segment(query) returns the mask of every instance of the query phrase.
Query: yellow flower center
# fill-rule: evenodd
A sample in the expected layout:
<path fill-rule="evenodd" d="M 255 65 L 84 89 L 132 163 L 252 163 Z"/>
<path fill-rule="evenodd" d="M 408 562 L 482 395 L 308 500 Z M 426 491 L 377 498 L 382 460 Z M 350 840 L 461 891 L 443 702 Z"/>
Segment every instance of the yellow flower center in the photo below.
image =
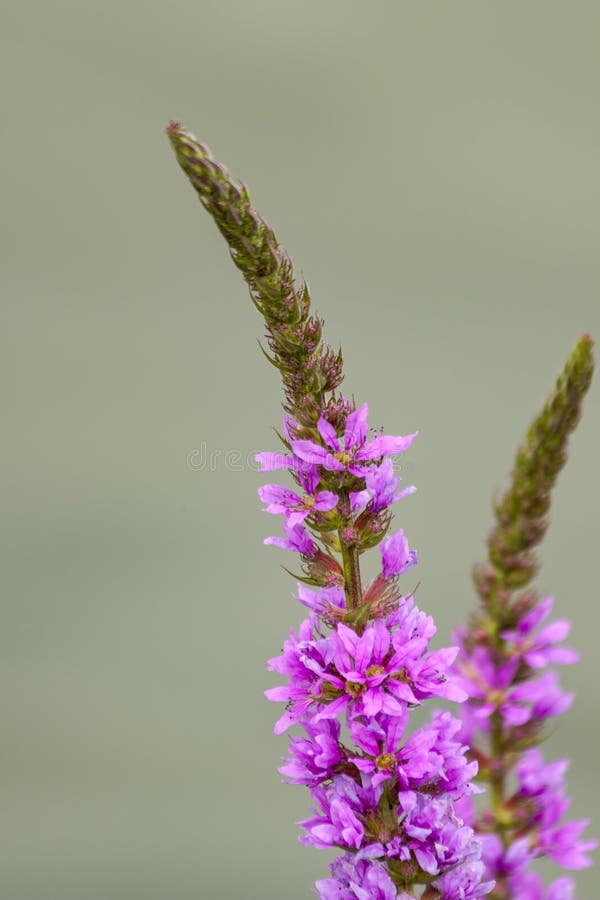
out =
<path fill-rule="evenodd" d="M 351 454 L 346 451 L 340 451 L 335 454 L 335 458 L 344 466 L 346 467 L 350 465 L 352 458 Z"/>
<path fill-rule="evenodd" d="M 348 681 L 345 687 L 346 691 L 350 696 L 355 698 L 360 696 L 365 690 L 365 685 L 359 683 Z"/>
<path fill-rule="evenodd" d="M 501 707 L 503 705 L 505 698 L 504 694 L 501 690 L 497 689 L 493 689 L 488 692 L 487 697 L 487 701 L 492 705 L 497 708 Z"/>
<path fill-rule="evenodd" d="M 377 758 L 376 763 L 377 769 L 385 771 L 390 771 L 394 769 L 396 763 L 396 759 L 394 755 L 390 753 L 383 753 Z"/>
<path fill-rule="evenodd" d="M 385 674 L 385 668 L 379 665 L 372 665 L 367 669 L 365 674 L 369 677 L 373 677 L 381 674 Z"/>

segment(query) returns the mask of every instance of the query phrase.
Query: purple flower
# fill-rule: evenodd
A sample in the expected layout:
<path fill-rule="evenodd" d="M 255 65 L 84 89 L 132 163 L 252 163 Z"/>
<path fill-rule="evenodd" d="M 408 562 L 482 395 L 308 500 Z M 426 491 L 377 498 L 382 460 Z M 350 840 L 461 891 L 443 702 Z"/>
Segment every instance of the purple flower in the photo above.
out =
<path fill-rule="evenodd" d="M 397 900 L 397 889 L 386 869 L 377 860 L 359 859 L 350 854 L 344 857 L 337 857 L 330 866 L 332 877 L 327 879 L 316 881 L 316 891 L 321 900 Z M 401 893 L 400 898 L 409 896 Z"/>
<path fill-rule="evenodd" d="M 350 761 L 354 763 L 361 772 L 370 776 L 374 787 L 386 780 L 395 779 L 401 791 L 426 791 L 431 794 L 444 793 L 456 799 L 480 790 L 469 783 L 477 773 L 478 766 L 475 761 L 468 763 L 465 758 L 466 747 L 453 739 L 461 727 L 460 721 L 447 712 L 437 712 L 430 725 L 417 730 L 401 745 L 402 734 L 406 726 L 407 716 L 403 719 L 381 716 L 365 725 L 359 722 L 351 724 L 351 733 L 354 743 L 368 755 L 363 757 L 350 757 Z"/>
<path fill-rule="evenodd" d="M 586 855 L 598 845 L 594 840 L 581 840 L 581 835 L 588 824 L 588 820 L 560 823 L 571 802 L 566 794 L 563 778 L 568 766 L 567 760 L 558 760 L 545 765 L 540 749 L 532 748 L 523 755 L 515 770 L 518 787 L 511 800 L 511 809 L 516 824 L 526 833 L 506 849 L 498 835 L 485 835 L 483 841 L 483 855 L 489 874 L 508 883 L 512 896 L 545 900 L 567 900 L 574 895 L 571 879 L 560 878 L 552 884 L 546 895 L 541 878 L 527 870 L 530 862 L 537 857 L 546 856 L 565 868 L 578 869 L 591 865 L 591 859 Z"/>
<path fill-rule="evenodd" d="M 480 729 L 487 729 L 486 720 L 496 711 L 500 712 L 505 724 L 509 726 L 520 726 L 532 720 L 539 720 L 562 714 L 571 704 L 574 695 L 561 691 L 555 672 L 549 672 L 532 681 L 513 682 L 519 663 L 519 657 L 514 657 L 502 663 L 496 663 L 489 649 L 483 646 L 476 646 L 469 656 L 462 657 L 459 661 L 459 673 L 456 681 L 469 695 L 471 703 L 470 713 L 478 720 Z"/>
<path fill-rule="evenodd" d="M 496 878 L 511 879 L 520 872 L 524 871 L 526 867 L 535 855 L 527 838 L 522 838 L 513 841 L 506 850 L 499 836 L 495 834 L 483 834 L 482 839 L 482 857 L 486 865 L 488 874 Z"/>
<path fill-rule="evenodd" d="M 554 671 L 550 671 L 537 679 L 517 685 L 507 693 L 507 706 L 503 713 L 505 720 L 510 724 L 517 724 L 530 718 L 536 721 L 561 715 L 569 709 L 574 698 L 574 694 L 563 692 L 559 685 L 558 677 Z M 531 704 L 529 716 L 525 717 L 522 706 L 517 713 L 517 707 L 512 704 Z"/>
<path fill-rule="evenodd" d="M 290 640 L 285 643 L 282 655 L 269 661 L 269 669 L 288 676 L 288 684 L 264 692 L 269 700 L 286 702 L 289 707 L 274 727 L 277 734 L 302 719 L 316 723 L 322 720 L 335 718 L 346 712 L 350 720 L 363 716 L 371 718 L 380 714 L 404 717 L 407 706 L 418 705 L 424 700 L 434 696 L 462 702 L 466 696 L 447 675 L 458 648 L 446 648 L 427 653 L 428 643 L 435 630 L 431 619 L 422 615 L 409 599 L 387 619 L 369 622 L 360 636 L 341 621 L 327 637 L 314 639 L 315 614 L 301 625 L 297 639 L 292 631 Z"/>
<path fill-rule="evenodd" d="M 546 889 L 540 876 L 536 873 L 526 869 L 522 869 L 510 876 L 509 883 L 512 896 L 529 900 L 574 900 L 574 884 L 570 878 L 561 878 L 555 881 Z"/>
<path fill-rule="evenodd" d="M 455 815 L 452 802 L 444 795 L 433 796 L 416 793 L 400 793 L 394 805 L 385 816 L 380 816 L 378 810 L 382 792 L 382 786 L 374 787 L 367 781 L 361 785 L 348 775 L 335 775 L 331 784 L 310 789 L 317 806 L 314 816 L 300 823 L 305 832 L 301 842 L 322 849 L 340 847 L 359 851 L 357 859 L 389 859 L 407 863 L 414 868 L 415 861 L 422 871 L 435 876 L 463 863 L 480 859 L 480 846 L 471 828 L 462 824 Z"/>
<path fill-rule="evenodd" d="M 416 551 L 409 549 L 408 542 L 402 529 L 401 529 L 393 535 L 387 537 L 381 542 L 380 547 L 383 574 L 385 578 L 391 578 L 399 575 L 405 572 L 417 563 L 417 556 Z"/>
<path fill-rule="evenodd" d="M 589 821 L 563 821 L 570 804 L 563 781 L 568 764 L 567 760 L 558 760 L 546 765 L 536 746 L 543 737 L 542 726 L 547 718 L 561 715 L 569 708 L 574 696 L 561 690 L 556 671 L 543 669 L 552 664 L 568 664 L 577 661 L 578 653 L 558 645 L 569 635 L 570 626 L 567 620 L 557 620 L 540 628 L 551 612 L 553 601 L 549 596 L 538 602 L 532 592 L 523 592 L 511 600 L 510 591 L 501 589 L 496 596 L 492 590 L 481 612 L 459 635 L 462 652 L 456 667 L 458 684 L 469 693 L 469 700 L 462 708 L 461 738 L 470 745 L 474 755 L 486 761 L 488 781 L 495 771 L 506 773 L 501 799 L 496 799 L 492 809 L 477 816 L 468 796 L 459 801 L 459 810 L 481 830 L 484 860 L 488 877 L 497 879 L 500 893 L 529 900 L 570 900 L 574 891 L 571 879 L 559 878 L 546 890 L 540 877 L 528 867 L 538 857 L 547 857 L 566 869 L 578 869 L 590 865 L 589 853 L 598 843 L 581 837 Z"/>
<path fill-rule="evenodd" d="M 519 621 L 516 629 L 503 632 L 501 637 L 514 645 L 513 653 L 520 655 L 532 669 L 540 669 L 551 663 L 560 664 L 570 664 L 578 661 L 579 655 L 576 651 L 566 648 L 558 648 L 554 645 L 564 640 L 568 636 L 570 629 L 570 623 L 566 620 L 556 620 L 541 630 L 537 635 L 532 635 L 535 629 L 550 613 L 553 603 L 553 598 L 547 597 L 531 610 L 522 616 Z"/>
<path fill-rule="evenodd" d="M 442 900 L 473 900 L 486 895 L 492 891 L 495 885 L 495 881 L 481 881 L 485 874 L 485 868 L 483 862 L 479 860 L 474 860 L 451 870 L 440 879 L 433 883 L 440 893 Z M 534 899 L 528 897 L 528 900 Z"/>
<path fill-rule="evenodd" d="M 366 403 L 347 417 L 342 446 L 333 426 L 321 415 L 317 426 L 323 445 L 310 440 L 292 440 L 291 444 L 294 455 L 308 464 L 321 466 L 330 471 L 347 471 L 360 477 L 365 474 L 365 464 L 369 464 L 388 454 L 396 454 L 404 451 L 409 447 L 418 432 L 405 436 L 388 436 L 380 435 L 367 442 L 368 428 L 367 420 L 368 412 L 368 405 Z"/>
<path fill-rule="evenodd" d="M 303 784 L 315 787 L 322 782 L 331 778 L 336 768 L 345 758 L 340 746 L 340 723 L 334 720 L 326 720 L 315 724 L 304 723 L 305 736 L 295 737 L 290 738 L 289 750 L 290 756 L 284 760 L 284 765 L 280 767 L 279 771 L 290 783 Z"/>
<path fill-rule="evenodd" d="M 572 879 L 564 877 L 556 880 L 546 890 L 540 876 L 533 872 L 525 871 L 517 877 L 511 878 L 511 886 L 516 896 L 525 897 L 529 900 L 575 900 L 575 887 Z"/>
<path fill-rule="evenodd" d="M 331 785 L 316 787 L 311 790 L 312 797 L 318 805 L 314 816 L 299 823 L 306 833 L 301 838 L 302 842 L 320 849 L 327 849 L 333 847 L 345 847 L 349 849 L 357 849 L 361 847 L 365 838 L 364 820 L 370 811 L 376 809 L 381 792 L 368 787 L 364 788 L 356 783 L 352 777 L 342 774 L 334 776 Z"/>
<path fill-rule="evenodd" d="M 430 724 L 404 737 L 410 709 L 433 696 L 462 702 L 467 694 L 447 676 L 459 648 L 428 649 L 435 630 L 433 620 L 415 607 L 412 597 L 399 597 L 395 580 L 418 561 L 402 530 L 381 539 L 389 522 L 383 511 L 415 488 L 399 491 L 391 460 L 384 456 L 407 449 L 414 437 L 377 436 L 368 440 L 367 404 L 346 416 L 343 438 L 323 414 L 317 423 L 321 441 L 295 439 L 299 429 L 293 421 L 284 421 L 284 433 L 292 454 L 260 454 L 256 457 L 264 471 L 292 468 L 300 492 L 269 483 L 258 490 L 267 512 L 284 516 L 285 537 L 270 537 L 264 542 L 302 554 L 308 585 L 298 584 L 298 600 L 312 612 L 285 644 L 281 655 L 269 661 L 269 669 L 286 677 L 287 683 L 265 691 L 269 700 L 286 703 L 285 711 L 275 724 L 275 734 L 299 724 L 304 733 L 290 738 L 289 751 L 279 771 L 287 781 L 308 785 L 315 803 L 314 814 L 302 822 L 303 842 L 319 848 L 345 848 L 353 853 L 332 864 L 332 877 L 316 883 L 319 897 L 395 900 L 412 896 L 397 889 L 385 862 L 393 860 L 396 874 L 406 868 L 406 887 L 425 876 L 442 877 L 464 865 L 471 867 L 460 877 L 457 872 L 444 888 L 448 897 L 475 898 L 487 893 L 487 885 L 480 886 L 479 845 L 472 828 L 458 817 L 456 804 L 478 791 L 472 783 L 478 764 L 466 761 L 465 748 L 456 738 L 461 724 L 448 713 L 437 713 Z M 381 572 L 370 586 L 349 601 L 345 572 L 334 558 L 336 541 L 361 551 L 380 542 Z M 364 489 L 342 495 L 336 484 L 355 486 L 355 480 L 344 481 L 346 473 L 364 479 Z M 303 524 L 312 513 L 327 514 L 337 506 L 338 512 L 330 524 L 324 517 L 313 518 L 310 534 Z M 344 722 L 357 749 L 346 747 L 340 736 Z M 326 535 L 331 523 L 339 532 L 334 542 Z M 319 490 L 322 484 L 337 491 Z"/>
<path fill-rule="evenodd" d="M 291 527 L 301 524 L 312 512 L 327 512 L 334 508 L 338 501 L 338 496 L 329 491 L 311 492 L 306 493 L 303 497 L 290 489 L 277 484 L 268 484 L 260 487 L 257 491 L 262 502 L 266 504 L 265 511 L 274 514 L 283 514 L 286 518 L 286 523 Z"/>
<path fill-rule="evenodd" d="M 321 709 L 314 720 L 336 716 L 347 708 L 351 718 L 362 716 L 372 717 L 382 713 L 392 716 L 403 716 L 407 704 L 417 705 L 425 698 L 441 695 L 455 700 L 458 693 L 463 700 L 465 696 L 447 681 L 446 674 L 456 654 L 456 647 L 425 654 L 426 645 L 420 637 L 404 643 L 400 630 L 390 632 L 381 619 L 369 624 L 361 636 L 341 622 L 332 635 L 333 649 L 332 662 L 334 669 L 322 674 L 332 688 L 338 691 L 338 697 Z"/>
<path fill-rule="evenodd" d="M 541 751 L 537 748 L 532 748 L 523 755 L 516 768 L 516 774 L 519 782 L 521 794 L 530 798 L 539 797 L 550 791 L 563 792 L 563 779 L 570 762 L 566 759 L 558 760 L 545 765 Z"/>
<path fill-rule="evenodd" d="M 441 875 L 448 869 L 479 858 L 481 847 L 471 827 L 465 825 L 457 818 L 452 801 L 445 795 L 430 796 L 426 794 L 399 794 L 399 806 L 403 814 L 401 834 L 388 841 L 385 847 L 385 856 L 407 860 L 412 854 L 424 872 L 430 875 Z"/>
<path fill-rule="evenodd" d="M 342 614 L 346 612 L 346 602 L 345 593 L 343 589 L 339 587 L 322 588 L 315 590 L 310 589 L 302 583 L 298 583 L 297 589 L 298 599 L 303 605 L 317 613 L 322 618 L 328 621 L 335 621 Z"/>
<path fill-rule="evenodd" d="M 301 524 L 291 525 L 287 520 L 284 524 L 284 529 L 287 537 L 272 536 L 268 537 L 264 540 L 265 544 L 275 546 L 279 548 L 297 552 L 306 557 L 312 557 L 316 555 L 317 551 L 317 546 L 305 529 Z"/>
<path fill-rule="evenodd" d="M 400 478 L 395 477 L 393 464 L 390 458 L 386 457 L 380 465 L 367 469 L 364 473 L 366 487 L 363 491 L 349 493 L 353 513 L 358 512 L 366 507 L 370 502 L 370 509 L 372 513 L 377 513 L 390 506 L 404 497 L 417 491 L 414 486 L 410 486 L 396 493 Z"/>
<path fill-rule="evenodd" d="M 275 687 L 265 691 L 265 697 L 274 702 L 286 702 L 287 709 L 274 726 L 274 734 L 280 734 L 292 725 L 300 721 L 308 711 L 314 709 L 316 701 L 313 692 L 318 689 L 319 678 L 314 669 L 315 665 L 320 668 L 327 665 L 332 653 L 327 638 L 320 641 L 313 640 L 315 629 L 315 617 L 313 613 L 309 618 L 303 621 L 299 627 L 297 637 L 292 629 L 289 641 L 284 642 L 283 654 L 268 661 L 269 670 L 288 676 L 289 680 L 288 685 Z"/>
<path fill-rule="evenodd" d="M 598 847 L 597 840 L 579 840 L 580 836 L 590 823 L 589 819 L 576 821 L 568 822 L 561 826 L 542 829 L 538 832 L 538 844 L 540 853 L 549 857 L 562 867 L 574 870 L 585 868 L 591 865 L 592 861 L 587 854 Z"/>
<path fill-rule="evenodd" d="M 487 874 L 500 880 L 507 885 L 511 897 L 533 900 L 574 900 L 574 885 L 571 879 L 563 877 L 556 880 L 546 890 L 541 877 L 527 868 L 529 864 L 535 856 L 541 855 L 544 851 L 540 848 L 535 848 L 526 837 L 516 841 L 505 851 L 498 835 L 484 835 L 483 840 L 483 859 L 486 865 Z"/>
<path fill-rule="evenodd" d="M 396 663 L 398 654 L 389 652 L 392 645 L 392 638 L 384 622 L 378 620 L 369 624 L 361 636 L 341 622 L 331 636 L 332 654 L 332 667 L 321 673 L 329 691 L 335 699 L 322 707 L 315 717 L 315 721 L 340 715 L 346 709 L 352 717 L 363 715 L 372 716 L 382 712 L 392 716 L 403 716 L 407 702 L 417 702 L 416 697 L 409 686 L 405 671 L 401 672 Z"/>
<path fill-rule="evenodd" d="M 580 841 L 579 837 L 588 824 L 588 820 L 560 824 L 560 820 L 570 805 L 564 783 L 564 776 L 568 766 L 568 760 L 558 760 L 546 765 L 539 749 L 533 748 L 525 753 L 516 768 L 516 776 L 519 784 L 518 797 L 527 812 L 527 817 L 535 837 L 532 841 L 537 855 L 543 853 L 565 868 L 577 869 L 589 866 L 592 862 L 586 854 L 597 846 L 597 841 Z"/>

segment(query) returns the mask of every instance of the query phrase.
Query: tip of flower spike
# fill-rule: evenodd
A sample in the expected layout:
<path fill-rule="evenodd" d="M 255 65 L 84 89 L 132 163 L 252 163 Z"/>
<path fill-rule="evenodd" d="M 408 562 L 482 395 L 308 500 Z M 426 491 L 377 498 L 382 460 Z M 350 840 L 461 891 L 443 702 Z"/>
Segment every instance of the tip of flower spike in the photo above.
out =
<path fill-rule="evenodd" d="M 165 130 L 167 136 L 175 153 L 178 154 L 181 148 L 182 139 L 184 139 L 187 134 L 186 130 L 181 122 L 174 120 L 170 120 Z"/>
<path fill-rule="evenodd" d="M 181 146 L 189 142 L 197 143 L 197 140 L 193 134 L 187 130 L 181 122 L 171 119 L 165 129 L 167 136 L 176 152 L 181 149 Z"/>
<path fill-rule="evenodd" d="M 593 352 L 595 343 L 593 337 L 590 333 L 586 332 L 581 334 L 574 349 L 574 353 L 579 353 L 593 365 Z"/>
<path fill-rule="evenodd" d="M 575 346 L 568 361 L 565 370 L 565 374 L 569 369 L 569 374 L 582 399 L 584 395 L 589 387 L 593 373 L 594 365 L 594 358 L 593 353 L 594 345 L 594 341 L 592 337 L 589 333 L 584 333 L 580 337 Z"/>

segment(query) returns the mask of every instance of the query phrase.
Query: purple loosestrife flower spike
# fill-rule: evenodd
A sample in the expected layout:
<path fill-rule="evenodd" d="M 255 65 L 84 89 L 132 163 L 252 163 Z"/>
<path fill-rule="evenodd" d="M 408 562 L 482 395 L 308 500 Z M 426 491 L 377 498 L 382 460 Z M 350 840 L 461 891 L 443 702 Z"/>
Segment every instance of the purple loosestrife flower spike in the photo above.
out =
<path fill-rule="evenodd" d="M 569 803 L 563 780 L 569 761 L 546 762 L 537 746 L 543 739 L 547 719 L 564 714 L 574 698 L 560 688 L 557 674 L 547 666 L 576 663 L 577 652 L 561 646 L 571 627 L 564 618 L 545 624 L 554 603 L 551 597 L 540 599 L 528 585 L 538 569 L 534 551 L 547 529 L 551 490 L 566 459 L 567 441 L 578 421 L 593 372 L 592 339 L 585 334 L 574 348 L 545 406 L 533 422 L 516 457 L 511 484 L 495 506 L 496 522 L 488 541 L 489 561 L 475 570 L 475 582 L 482 605 L 457 636 L 462 648 L 455 667 L 459 684 L 470 697 L 462 708 L 462 739 L 470 745 L 471 757 L 479 763 L 479 778 L 490 786 L 490 808 L 462 807 L 462 812 L 482 837 L 486 876 L 495 879 L 494 899 L 523 898 L 554 900 L 573 897 L 574 886 L 570 878 L 559 878 L 546 891 L 538 874 L 528 868 L 534 858 L 545 856 L 566 869 L 577 869 L 591 864 L 588 854 L 597 843 L 580 837 L 589 821 L 563 822 Z"/>
<path fill-rule="evenodd" d="M 410 592 L 402 593 L 398 581 L 418 560 L 402 529 L 386 537 L 392 518 L 390 507 L 414 489 L 399 491 L 391 457 L 408 450 L 417 432 L 394 437 L 368 431 L 368 406 L 334 394 L 342 379 L 341 357 L 321 343 L 321 321 L 310 316 L 308 290 L 294 286 L 291 262 L 270 228 L 250 204 L 246 189 L 236 182 L 208 150 L 178 124 L 172 123 L 167 130 L 178 160 L 229 245 L 234 260 L 248 283 L 253 301 L 265 318 L 272 362 L 280 369 L 284 385 L 286 414 L 281 436 L 286 452 L 257 455 L 262 471 L 289 471 L 299 488 L 298 492 L 270 482 L 258 491 L 268 513 L 282 515 L 285 537 L 269 537 L 265 542 L 299 554 L 305 576 L 298 585 L 298 600 L 310 613 L 284 644 L 282 654 L 268 663 L 287 682 L 267 690 L 268 699 L 287 704 L 274 729 L 278 734 L 295 725 L 302 731 L 290 739 L 288 755 L 280 771 L 287 780 L 308 786 L 315 807 L 301 824 L 304 844 L 342 852 L 331 866 L 331 877 L 317 882 L 316 893 L 326 900 L 399 900 L 421 897 L 469 900 L 486 895 L 493 885 L 484 879 L 481 842 L 458 812 L 477 789 L 472 782 L 478 763 L 466 760 L 466 747 L 457 737 L 461 723 L 449 713 L 436 713 L 430 723 L 410 731 L 410 711 L 435 697 L 461 703 L 467 694 L 450 673 L 458 648 L 429 649 L 436 630 L 432 619 L 416 607 Z M 362 584 L 360 556 L 380 544 L 380 571 L 369 585 Z"/>

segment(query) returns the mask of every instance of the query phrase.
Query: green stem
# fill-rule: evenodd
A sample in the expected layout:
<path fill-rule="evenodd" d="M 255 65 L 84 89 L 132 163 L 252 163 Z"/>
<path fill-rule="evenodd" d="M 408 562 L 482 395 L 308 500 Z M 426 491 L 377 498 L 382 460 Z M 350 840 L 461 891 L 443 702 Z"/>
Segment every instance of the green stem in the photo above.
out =
<path fill-rule="evenodd" d="M 348 610 L 357 609 L 362 603 L 362 585 L 361 581 L 358 549 L 354 546 L 349 546 L 343 539 L 341 531 L 339 535 L 342 557 L 345 586 L 346 602 Z"/>
<path fill-rule="evenodd" d="M 506 783 L 504 767 L 502 731 L 503 727 L 501 714 L 495 711 L 491 718 L 491 730 L 490 734 L 491 756 L 490 788 L 492 809 L 495 820 L 495 832 L 501 839 L 506 848 L 507 842 L 507 837 L 505 825 L 505 789 Z"/>

